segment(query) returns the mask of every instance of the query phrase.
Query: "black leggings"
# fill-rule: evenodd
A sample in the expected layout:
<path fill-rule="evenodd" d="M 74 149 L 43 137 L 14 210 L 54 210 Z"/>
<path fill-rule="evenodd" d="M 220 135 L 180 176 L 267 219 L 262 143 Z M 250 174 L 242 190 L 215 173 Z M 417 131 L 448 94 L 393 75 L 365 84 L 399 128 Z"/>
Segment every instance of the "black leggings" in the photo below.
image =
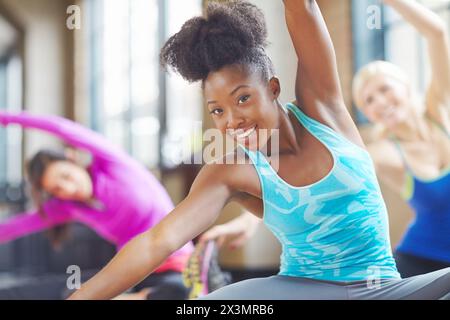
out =
<path fill-rule="evenodd" d="M 418 275 L 423 274 L 450 267 L 450 263 L 442 261 L 433 260 L 397 251 L 393 254 L 396 261 L 397 268 L 402 277 L 402 278 L 406 278 Z"/>

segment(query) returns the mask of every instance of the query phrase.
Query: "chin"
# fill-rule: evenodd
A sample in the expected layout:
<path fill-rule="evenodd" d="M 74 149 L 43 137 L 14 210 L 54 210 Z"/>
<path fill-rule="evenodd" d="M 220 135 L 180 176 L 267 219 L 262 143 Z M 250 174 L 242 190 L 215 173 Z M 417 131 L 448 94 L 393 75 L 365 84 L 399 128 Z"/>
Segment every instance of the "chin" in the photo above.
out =
<path fill-rule="evenodd" d="M 82 194 L 80 194 L 76 196 L 76 201 L 83 202 L 87 201 L 87 199 L 86 195 Z"/>

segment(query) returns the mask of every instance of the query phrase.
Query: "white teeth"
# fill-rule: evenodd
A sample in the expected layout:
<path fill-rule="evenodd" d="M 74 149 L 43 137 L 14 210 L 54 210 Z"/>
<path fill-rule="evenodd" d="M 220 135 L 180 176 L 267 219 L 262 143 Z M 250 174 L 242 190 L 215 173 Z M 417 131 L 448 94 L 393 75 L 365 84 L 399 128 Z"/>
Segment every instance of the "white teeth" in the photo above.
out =
<path fill-rule="evenodd" d="M 244 139 L 254 132 L 256 130 L 256 126 L 248 130 L 241 134 L 236 134 L 237 139 Z"/>

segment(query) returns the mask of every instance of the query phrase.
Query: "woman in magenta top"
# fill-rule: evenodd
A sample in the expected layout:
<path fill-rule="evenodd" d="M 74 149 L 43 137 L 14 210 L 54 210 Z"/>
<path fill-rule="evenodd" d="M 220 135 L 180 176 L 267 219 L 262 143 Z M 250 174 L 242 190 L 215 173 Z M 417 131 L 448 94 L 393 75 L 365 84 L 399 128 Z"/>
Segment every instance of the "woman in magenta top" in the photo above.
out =
<path fill-rule="evenodd" d="M 41 151 L 28 164 L 28 175 L 36 197 L 36 192 L 49 195 L 48 200 L 38 203 L 38 210 L 19 214 L 0 224 L 0 244 L 32 233 L 54 228 L 72 222 L 81 222 L 95 231 L 105 239 L 115 244 L 118 250 L 134 237 L 146 231 L 156 224 L 175 207 L 165 189 L 149 171 L 119 148 L 100 135 L 76 123 L 57 116 L 37 116 L 25 113 L 15 114 L 0 111 L 0 124 L 6 126 L 10 124 L 16 124 L 23 127 L 45 131 L 58 137 L 75 148 L 89 152 L 92 156 L 91 164 L 86 168 L 55 152 Z M 193 249 L 192 244 L 188 243 L 169 257 L 155 272 L 157 277 L 166 274 L 171 274 L 170 285 L 165 286 L 164 298 L 180 299 L 185 292 L 182 282 L 181 273 L 189 256 Z M 175 284 L 179 288 L 171 288 Z M 155 281 L 150 281 L 153 287 Z M 172 278 L 175 273 L 176 281 Z"/>

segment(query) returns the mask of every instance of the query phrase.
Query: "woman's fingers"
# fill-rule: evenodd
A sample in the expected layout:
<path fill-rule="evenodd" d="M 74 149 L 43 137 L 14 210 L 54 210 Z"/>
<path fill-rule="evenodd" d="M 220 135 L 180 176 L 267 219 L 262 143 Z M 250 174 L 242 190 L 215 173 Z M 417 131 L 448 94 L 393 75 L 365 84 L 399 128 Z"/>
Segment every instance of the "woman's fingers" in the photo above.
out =
<path fill-rule="evenodd" d="M 216 246 L 219 248 L 221 248 L 225 242 L 226 240 L 226 236 L 222 235 L 222 236 L 217 237 L 216 242 Z"/>
<path fill-rule="evenodd" d="M 239 230 L 234 227 L 230 225 L 219 225 L 212 228 L 206 232 L 200 237 L 199 242 L 204 243 L 211 240 L 216 241 L 217 247 L 222 247 L 225 242 L 230 238 L 235 238 L 232 243 L 236 242 L 236 247 L 241 247 L 244 241 L 249 237 L 245 234 L 245 230 Z"/>
<path fill-rule="evenodd" d="M 243 246 L 247 241 L 249 237 L 248 236 L 246 233 L 243 233 L 236 238 L 228 245 L 230 249 L 234 250 L 239 248 Z"/>
<path fill-rule="evenodd" d="M 206 232 L 200 237 L 199 242 L 203 242 L 202 243 L 212 240 L 215 240 L 226 232 L 222 226 L 215 226 Z"/>

